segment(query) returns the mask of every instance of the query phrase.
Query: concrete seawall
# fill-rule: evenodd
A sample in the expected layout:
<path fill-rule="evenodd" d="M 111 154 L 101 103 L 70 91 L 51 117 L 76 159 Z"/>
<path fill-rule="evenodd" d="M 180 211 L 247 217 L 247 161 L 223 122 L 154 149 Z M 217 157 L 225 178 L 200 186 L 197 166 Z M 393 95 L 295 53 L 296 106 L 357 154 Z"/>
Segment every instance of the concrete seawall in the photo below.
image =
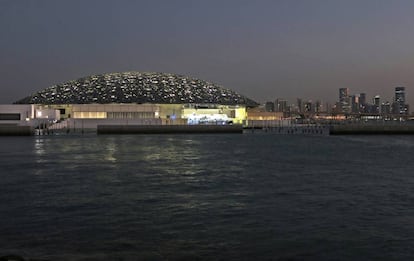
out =
<path fill-rule="evenodd" d="M 330 132 L 329 130 L 330 135 L 405 135 L 410 134 L 410 135 L 414 134 L 414 125 L 335 125 L 330 127 Z"/>
<path fill-rule="evenodd" d="M 242 125 L 98 125 L 97 130 L 97 134 L 194 134 L 223 133 L 243 133 Z"/>
<path fill-rule="evenodd" d="M 33 129 L 29 126 L 25 126 L 9 125 L 0 125 L 0 136 L 29 136 L 34 135 Z"/>
<path fill-rule="evenodd" d="M 320 135 L 325 136 L 329 135 L 329 130 L 330 132 L 329 126 L 318 126 L 296 125 L 294 126 L 275 127 L 255 128 L 245 128 L 245 133 L 268 133 L 284 135 L 299 135 L 314 136 L 318 136 Z"/>

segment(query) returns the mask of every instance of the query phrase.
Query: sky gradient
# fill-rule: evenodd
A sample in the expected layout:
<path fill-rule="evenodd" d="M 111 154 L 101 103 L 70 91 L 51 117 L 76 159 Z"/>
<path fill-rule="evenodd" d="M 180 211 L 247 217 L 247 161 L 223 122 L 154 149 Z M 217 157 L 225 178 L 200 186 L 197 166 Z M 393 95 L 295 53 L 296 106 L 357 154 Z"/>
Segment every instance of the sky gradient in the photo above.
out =
<path fill-rule="evenodd" d="M 392 101 L 395 86 L 405 86 L 409 103 L 414 107 L 414 0 L 287 0 L 283 1 L 271 0 L 162 0 L 119 0 L 115 1 L 95 0 L 31 0 L 0 0 L 0 104 L 11 103 L 32 93 L 53 85 L 93 74 L 128 71 L 165 72 L 191 76 L 215 83 L 238 92 L 260 102 L 284 98 L 293 103 L 299 98 L 334 103 L 338 98 L 338 88 L 348 87 L 352 93 L 366 92 L 369 98 L 379 94 L 385 100 Z"/>

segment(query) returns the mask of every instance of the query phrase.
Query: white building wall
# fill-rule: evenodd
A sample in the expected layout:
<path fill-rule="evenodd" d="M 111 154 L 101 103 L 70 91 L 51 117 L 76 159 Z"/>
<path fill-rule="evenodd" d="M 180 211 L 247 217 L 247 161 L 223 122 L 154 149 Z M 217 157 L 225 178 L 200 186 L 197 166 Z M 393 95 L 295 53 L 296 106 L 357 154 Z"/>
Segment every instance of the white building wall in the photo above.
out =
<path fill-rule="evenodd" d="M 106 114 L 109 112 L 149 112 L 154 113 L 159 112 L 159 106 L 152 104 L 73 104 L 72 107 L 72 112 L 76 115 L 84 115 L 81 113 L 92 113 L 91 116 L 94 113 L 106 119 Z M 72 118 L 76 118 L 75 116 Z M 88 115 L 90 114 L 85 114 Z"/>
<path fill-rule="evenodd" d="M 47 120 L 52 121 L 56 121 L 60 120 L 60 112 L 59 110 L 44 108 L 44 107 L 40 105 L 36 105 L 35 108 L 35 119 Z"/>
<path fill-rule="evenodd" d="M 66 127 L 70 130 L 95 129 L 97 129 L 98 124 L 99 125 L 160 125 L 162 124 L 162 120 L 158 118 L 155 118 L 151 119 L 67 119 L 66 122 Z"/>
<path fill-rule="evenodd" d="M 5 124 L 26 125 L 30 125 L 30 121 L 34 120 L 35 114 L 35 110 L 34 105 L 29 105 L 12 104 L 8 105 L 0 105 L 0 114 L 19 114 L 21 119 L 17 120 L 0 120 L 0 124 Z"/>

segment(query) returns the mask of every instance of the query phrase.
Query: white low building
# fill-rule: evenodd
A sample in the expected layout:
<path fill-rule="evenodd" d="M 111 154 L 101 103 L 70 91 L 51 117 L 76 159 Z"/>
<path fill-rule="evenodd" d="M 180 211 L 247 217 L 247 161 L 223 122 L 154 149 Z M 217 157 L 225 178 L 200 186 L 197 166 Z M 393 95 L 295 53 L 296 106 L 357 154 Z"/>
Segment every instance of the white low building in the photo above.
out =
<path fill-rule="evenodd" d="M 36 127 L 42 124 L 45 125 L 49 125 L 54 123 L 60 120 L 60 114 L 59 110 L 49 108 L 45 108 L 41 105 L 23 104 L 11 104 L 9 105 L 0 105 L 0 125 L 8 125 L 27 126 Z"/>

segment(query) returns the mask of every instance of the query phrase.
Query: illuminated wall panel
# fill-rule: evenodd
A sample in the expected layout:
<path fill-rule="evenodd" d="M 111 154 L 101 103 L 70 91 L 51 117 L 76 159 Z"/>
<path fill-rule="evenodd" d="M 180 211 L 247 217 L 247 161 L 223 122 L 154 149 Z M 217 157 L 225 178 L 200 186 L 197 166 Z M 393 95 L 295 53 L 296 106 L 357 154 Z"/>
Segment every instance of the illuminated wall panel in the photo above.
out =
<path fill-rule="evenodd" d="M 73 118 L 80 119 L 102 119 L 107 118 L 107 113 L 105 112 L 73 112 Z"/>

